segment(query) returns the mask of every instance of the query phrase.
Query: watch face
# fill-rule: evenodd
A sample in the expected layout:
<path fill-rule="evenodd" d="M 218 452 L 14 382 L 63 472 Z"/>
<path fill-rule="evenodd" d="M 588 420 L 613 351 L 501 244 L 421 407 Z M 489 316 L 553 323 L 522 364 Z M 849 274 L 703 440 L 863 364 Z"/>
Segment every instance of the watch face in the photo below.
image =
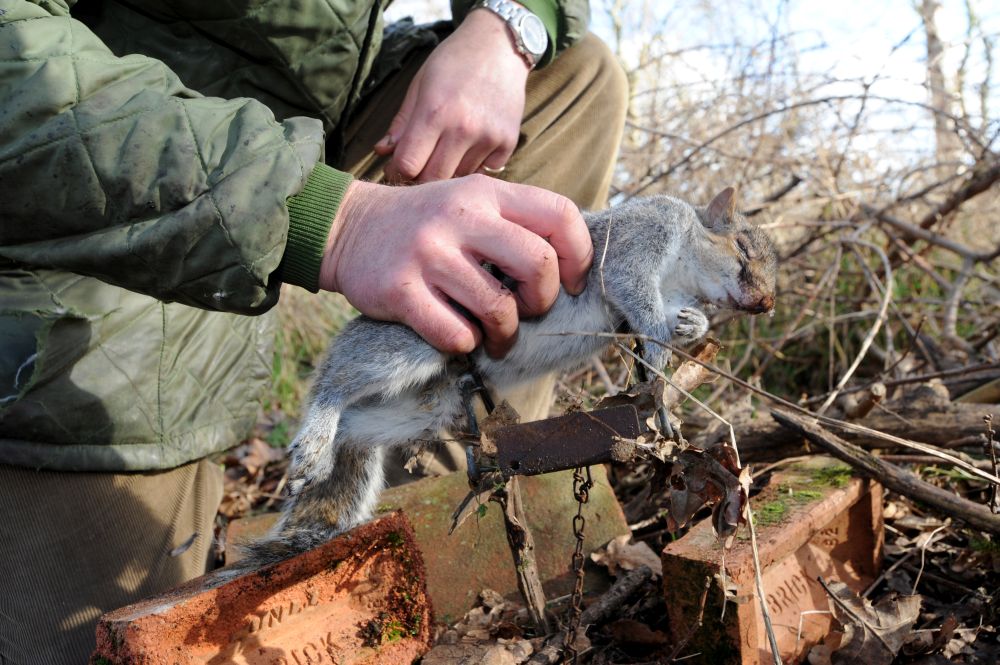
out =
<path fill-rule="evenodd" d="M 548 36 L 543 23 L 535 14 L 526 14 L 521 22 L 520 29 L 522 39 L 525 47 L 530 53 L 540 56 L 545 53 L 548 43 Z"/>

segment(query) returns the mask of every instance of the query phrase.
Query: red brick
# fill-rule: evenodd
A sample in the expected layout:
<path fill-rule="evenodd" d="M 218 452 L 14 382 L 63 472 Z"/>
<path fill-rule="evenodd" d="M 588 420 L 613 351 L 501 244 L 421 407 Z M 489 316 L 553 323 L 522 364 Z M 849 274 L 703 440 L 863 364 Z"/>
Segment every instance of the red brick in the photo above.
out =
<path fill-rule="evenodd" d="M 832 620 L 829 614 L 803 614 L 804 611 L 829 611 L 828 598 L 816 579 L 838 580 L 861 592 L 875 577 L 880 567 L 883 541 L 881 485 L 851 476 L 841 488 L 830 485 L 819 470 L 836 464 L 824 457 L 775 475 L 768 486 L 752 502 L 758 524 L 757 533 L 763 584 L 783 662 L 801 663 L 810 648 L 828 633 Z M 721 589 L 716 576 L 708 597 L 702 627 L 685 648 L 685 654 L 702 654 L 685 662 L 746 665 L 772 662 L 757 596 L 749 535 L 741 530 L 732 549 L 725 556 L 727 582 L 735 587 L 735 604 L 731 601 L 721 622 Z M 684 640 L 695 621 L 706 575 L 715 576 L 721 571 L 722 548 L 706 520 L 666 547 L 662 555 L 666 603 L 673 640 Z M 802 633 L 796 642 L 801 618 Z"/>
<path fill-rule="evenodd" d="M 402 508 L 412 523 L 426 567 L 428 592 L 439 619 L 446 622 L 459 618 L 474 605 L 481 589 L 491 588 L 512 599 L 520 599 L 511 556 L 498 505 L 490 502 L 483 518 L 471 517 L 452 535 L 448 535 L 452 513 L 469 490 L 464 472 L 441 477 L 425 479 L 386 490 L 380 500 L 380 511 Z M 534 537 L 539 573 L 548 598 L 569 594 L 573 585 L 569 564 L 575 542 L 572 531 L 572 517 L 577 510 L 572 491 L 571 471 L 524 478 L 520 481 L 528 523 Z M 592 473 L 595 484 L 584 514 L 587 519 L 584 546 L 585 552 L 593 551 L 618 535 L 629 533 L 628 525 L 601 466 L 593 466 Z M 233 544 L 248 541 L 264 533 L 277 517 L 273 515 L 234 521 L 229 527 L 227 554 L 236 552 Z M 587 570 L 587 590 L 598 590 L 606 587 L 608 578 L 602 570 Z"/>
<path fill-rule="evenodd" d="M 393 665 L 412 662 L 429 648 L 432 615 L 426 594 L 424 569 L 411 527 L 401 512 L 394 512 L 362 526 L 302 555 L 236 578 L 222 570 L 203 576 L 167 593 L 103 615 L 97 629 L 98 646 L 90 663 L 142 665 L 184 665 L 234 663 L 242 665 L 309 665 L 322 664 Z"/>

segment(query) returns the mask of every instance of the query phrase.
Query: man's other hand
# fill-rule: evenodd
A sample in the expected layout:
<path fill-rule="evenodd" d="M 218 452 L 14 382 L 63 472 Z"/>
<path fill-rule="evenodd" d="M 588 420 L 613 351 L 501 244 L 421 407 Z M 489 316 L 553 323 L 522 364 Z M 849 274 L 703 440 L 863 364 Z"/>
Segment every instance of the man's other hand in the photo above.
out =
<path fill-rule="evenodd" d="M 408 325 L 439 350 L 457 354 L 470 352 L 482 341 L 488 354 L 501 358 L 516 341 L 518 318 L 542 315 L 556 299 L 560 280 L 570 294 L 581 293 L 594 254 L 590 237 L 578 208 L 567 198 L 539 188 L 508 183 L 478 174 L 463 178 L 410 187 L 393 187 L 357 181 L 350 185 L 332 226 L 320 275 L 320 288 L 340 292 L 361 312 L 376 319 L 397 321 Z M 482 267 L 482 262 L 492 263 L 518 283 L 513 293 Z M 463 306 L 480 322 L 482 330 L 449 305 L 449 299 Z"/>
<path fill-rule="evenodd" d="M 431 53 L 411 83 L 400 109 L 391 124 L 388 134 L 374 146 L 375 153 L 392 156 L 385 169 L 387 181 L 393 183 L 413 181 L 421 183 L 473 174 L 483 167 L 498 169 L 505 166 L 516 146 L 525 105 L 525 85 L 529 71 L 528 64 L 515 49 L 513 39 L 504 21 L 490 11 L 479 10 L 470 12 L 460 26 Z"/>

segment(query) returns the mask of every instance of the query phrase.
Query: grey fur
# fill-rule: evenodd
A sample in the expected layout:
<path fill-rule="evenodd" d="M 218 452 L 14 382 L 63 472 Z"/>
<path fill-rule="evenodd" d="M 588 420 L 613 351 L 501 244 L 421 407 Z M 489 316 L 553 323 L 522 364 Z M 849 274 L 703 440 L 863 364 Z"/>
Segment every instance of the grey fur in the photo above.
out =
<path fill-rule="evenodd" d="M 624 323 L 633 331 L 656 339 L 685 344 L 702 337 L 708 329 L 705 305 L 763 312 L 773 305 L 775 260 L 770 239 L 734 212 L 732 189 L 724 191 L 707 207 L 699 210 L 673 197 L 636 198 L 610 210 L 585 215 L 596 252 L 585 293 L 575 297 L 561 291 L 552 309 L 542 317 L 521 322 L 518 341 L 503 360 L 490 359 L 480 349 L 473 356 L 486 384 L 498 392 L 547 373 L 580 365 L 608 345 L 608 339 L 591 335 L 551 335 L 569 331 L 614 332 Z M 436 438 L 442 429 L 457 429 L 465 425 L 455 363 L 403 325 L 377 321 L 362 316 L 349 323 L 333 342 L 316 375 L 303 425 L 291 447 L 289 497 L 281 519 L 268 536 L 249 547 L 249 567 L 271 562 L 315 546 L 371 517 L 382 483 L 383 448 Z M 664 367 L 669 355 L 660 345 L 646 344 L 646 360 L 655 366 Z M 752 261 L 743 260 L 735 238 L 752 244 Z"/>

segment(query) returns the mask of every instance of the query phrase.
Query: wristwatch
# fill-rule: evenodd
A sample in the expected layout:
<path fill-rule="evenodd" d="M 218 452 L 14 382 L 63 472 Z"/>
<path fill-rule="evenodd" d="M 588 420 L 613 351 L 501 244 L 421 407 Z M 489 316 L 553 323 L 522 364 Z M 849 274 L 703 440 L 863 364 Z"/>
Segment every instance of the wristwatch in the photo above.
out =
<path fill-rule="evenodd" d="M 471 9 L 486 9 L 497 15 L 505 21 L 513 36 L 516 49 L 525 59 L 530 68 L 534 68 L 546 52 L 548 45 L 548 34 L 543 23 L 539 17 L 530 11 L 508 0 L 480 0 Z"/>

